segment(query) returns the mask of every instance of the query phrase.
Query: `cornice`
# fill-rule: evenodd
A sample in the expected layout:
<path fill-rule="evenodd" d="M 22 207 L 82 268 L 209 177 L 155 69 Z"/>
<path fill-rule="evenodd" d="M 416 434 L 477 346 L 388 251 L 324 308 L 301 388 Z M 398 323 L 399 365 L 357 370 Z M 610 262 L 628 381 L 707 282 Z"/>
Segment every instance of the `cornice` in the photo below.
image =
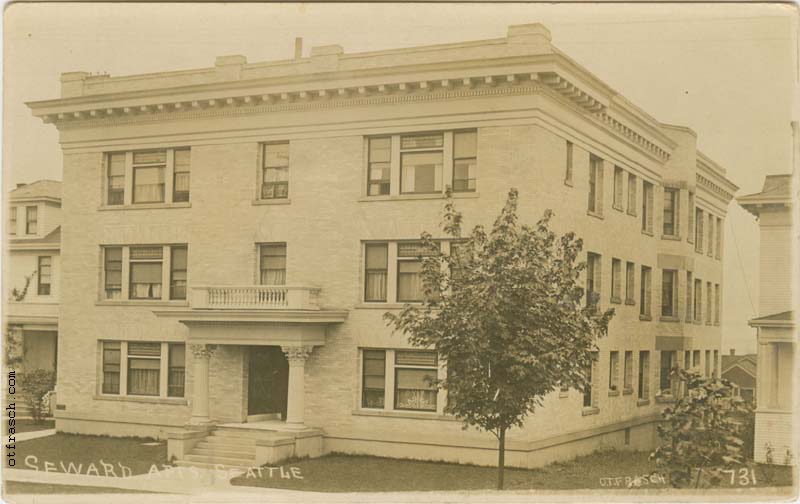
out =
<path fill-rule="evenodd" d="M 699 173 L 696 173 L 696 181 L 697 185 L 707 190 L 712 194 L 722 198 L 727 203 L 734 197 L 734 193 L 730 192 L 703 175 Z"/>

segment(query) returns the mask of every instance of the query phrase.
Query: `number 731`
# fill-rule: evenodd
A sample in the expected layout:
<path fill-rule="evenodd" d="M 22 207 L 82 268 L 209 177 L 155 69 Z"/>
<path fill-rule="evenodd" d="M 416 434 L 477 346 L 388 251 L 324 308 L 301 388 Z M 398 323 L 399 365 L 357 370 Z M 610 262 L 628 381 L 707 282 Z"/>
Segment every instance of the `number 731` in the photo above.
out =
<path fill-rule="evenodd" d="M 755 472 L 753 468 L 741 468 L 741 469 L 724 470 L 720 471 L 730 475 L 730 485 L 748 486 L 757 484 Z"/>

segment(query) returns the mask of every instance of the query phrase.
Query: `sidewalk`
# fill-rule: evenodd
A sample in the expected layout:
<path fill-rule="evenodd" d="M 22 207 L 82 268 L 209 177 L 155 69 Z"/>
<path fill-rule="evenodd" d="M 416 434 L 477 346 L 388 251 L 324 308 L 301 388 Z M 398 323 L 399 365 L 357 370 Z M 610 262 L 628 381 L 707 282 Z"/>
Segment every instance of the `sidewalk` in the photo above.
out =
<path fill-rule="evenodd" d="M 16 434 L 16 442 L 20 442 L 49 436 L 56 434 L 56 429 L 46 429 L 48 430 L 43 430 L 27 432 Z"/>

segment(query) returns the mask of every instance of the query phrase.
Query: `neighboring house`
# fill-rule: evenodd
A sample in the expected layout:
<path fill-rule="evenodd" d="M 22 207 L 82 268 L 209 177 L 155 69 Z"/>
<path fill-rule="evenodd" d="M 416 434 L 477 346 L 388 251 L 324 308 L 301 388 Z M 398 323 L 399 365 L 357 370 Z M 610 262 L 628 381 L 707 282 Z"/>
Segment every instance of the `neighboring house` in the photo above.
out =
<path fill-rule="evenodd" d="M 757 217 L 760 229 L 759 296 L 758 316 L 748 323 L 757 329 L 758 347 L 758 363 L 756 424 L 754 453 L 757 462 L 766 462 L 769 448 L 773 463 L 796 464 L 796 440 L 793 435 L 793 402 L 796 396 L 795 386 L 796 348 L 798 336 L 794 320 L 794 303 L 792 295 L 794 285 L 793 256 L 796 260 L 797 229 L 792 228 L 793 217 L 796 216 L 797 186 L 791 187 L 798 171 L 791 174 L 767 175 L 761 192 L 736 198 L 740 205 Z M 800 143 L 797 123 L 793 123 L 795 164 L 797 171 Z"/>
<path fill-rule="evenodd" d="M 9 193 L 6 231 L 8 250 L 8 261 L 4 270 L 6 329 L 9 342 L 13 341 L 14 348 L 8 347 L 22 361 L 12 366 L 16 373 L 38 369 L 57 371 L 58 314 L 59 292 L 61 206 L 61 182 L 49 180 L 40 180 L 29 184 L 20 184 Z M 24 408 L 23 402 L 16 400 L 17 406 Z"/>
<path fill-rule="evenodd" d="M 550 207 L 557 232 L 575 231 L 583 239 L 587 289 L 602 307 L 617 310 L 607 337 L 600 340 L 590 388 L 552 393 L 523 428 L 510 431 L 506 459 L 513 466 L 532 467 L 611 445 L 630 450 L 652 448 L 661 401 L 675 400 L 669 368 L 687 364 L 719 376 L 724 218 L 736 186 L 726 178 L 724 169 L 696 149 L 697 135 L 688 128 L 662 124 L 551 45 L 549 30 L 537 24 L 510 27 L 506 38 L 353 54 L 334 46 L 313 47 L 309 58 L 249 64 L 243 56 L 218 57 L 213 68 L 118 77 L 75 72 L 61 75 L 62 98 L 28 104 L 36 116 L 58 128 L 64 157 L 65 230 L 60 328 L 65 342 L 59 370 L 58 430 L 67 432 L 168 437 L 170 454 L 182 463 L 242 465 L 271 462 L 287 455 L 316 455 L 331 451 L 495 464 L 497 440 L 490 434 L 467 430 L 445 412 L 446 392 L 433 390 L 427 379 L 447 372 L 435 352 L 416 349 L 386 326 L 383 314 L 421 300 L 419 235 L 426 229 L 443 238 L 439 225 L 448 185 L 467 225 L 491 225 L 512 186 L 520 189 L 520 219 L 532 224 Z M 245 448 L 230 439 L 237 435 L 253 439 Z"/>
<path fill-rule="evenodd" d="M 732 382 L 734 390 L 734 395 L 740 397 L 747 402 L 753 405 L 756 405 L 757 358 L 756 354 L 743 355 L 739 356 L 735 355 L 733 352 L 729 355 L 723 355 L 722 360 L 721 377 Z"/>

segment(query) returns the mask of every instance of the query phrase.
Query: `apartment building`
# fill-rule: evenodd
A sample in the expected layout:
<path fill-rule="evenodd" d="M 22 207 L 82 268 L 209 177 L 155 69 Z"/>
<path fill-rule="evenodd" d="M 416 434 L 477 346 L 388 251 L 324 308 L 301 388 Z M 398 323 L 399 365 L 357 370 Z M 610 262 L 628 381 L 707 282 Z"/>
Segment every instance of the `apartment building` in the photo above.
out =
<path fill-rule="evenodd" d="M 19 184 L 8 196 L 6 231 L 8 260 L 4 269 L 4 289 L 6 293 L 5 316 L 8 357 L 15 361 L 11 367 L 17 373 L 39 369 L 56 371 L 57 355 L 60 255 L 61 199 L 61 183 L 53 180 L 41 180 L 28 184 Z M 27 414 L 27 406 L 17 398 L 17 409 Z"/>
<path fill-rule="evenodd" d="M 494 465 L 496 441 L 493 435 L 466 429 L 445 411 L 446 392 L 433 390 L 425 379 L 447 371 L 435 352 L 417 349 L 387 327 L 382 314 L 421 300 L 419 233 L 429 231 L 450 247 L 439 227 L 448 186 L 467 226 L 492 223 L 512 186 L 520 189 L 520 218 L 533 223 L 549 208 L 558 232 L 574 231 L 585 240 L 587 300 L 616 309 L 608 337 L 600 340 L 590 389 L 557 391 L 521 428 L 508 433 L 506 461 L 513 466 L 534 467 L 609 445 L 640 450 L 654 445 L 657 413 L 678 392 L 667 371 L 676 364 L 694 367 L 709 375 L 719 373 L 723 238 L 726 209 L 736 189 L 720 166 L 696 149 L 697 135 L 688 128 L 660 123 L 554 47 L 546 26 L 511 25 L 505 38 L 352 54 L 335 45 L 312 48 L 308 57 L 252 64 L 242 56 L 220 56 L 212 68 L 116 77 L 76 72 L 61 74 L 61 98 L 28 104 L 36 116 L 58 128 L 63 149 L 65 229 L 63 251 L 58 427 L 60 431 L 165 437 L 179 463 L 245 465 L 334 451 Z"/>

